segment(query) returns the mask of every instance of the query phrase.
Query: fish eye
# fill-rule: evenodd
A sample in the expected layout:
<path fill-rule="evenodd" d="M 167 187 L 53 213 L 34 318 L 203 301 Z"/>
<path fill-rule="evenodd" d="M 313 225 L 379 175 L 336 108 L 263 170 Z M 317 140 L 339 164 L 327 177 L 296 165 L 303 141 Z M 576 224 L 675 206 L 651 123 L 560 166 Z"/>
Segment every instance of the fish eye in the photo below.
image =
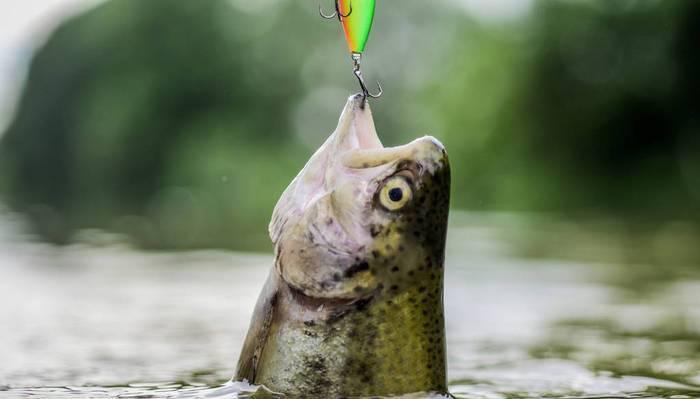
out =
<path fill-rule="evenodd" d="M 412 190 L 404 177 L 395 176 L 386 181 L 384 185 L 381 189 L 379 197 L 381 205 L 389 211 L 396 211 L 404 207 L 412 198 Z"/>

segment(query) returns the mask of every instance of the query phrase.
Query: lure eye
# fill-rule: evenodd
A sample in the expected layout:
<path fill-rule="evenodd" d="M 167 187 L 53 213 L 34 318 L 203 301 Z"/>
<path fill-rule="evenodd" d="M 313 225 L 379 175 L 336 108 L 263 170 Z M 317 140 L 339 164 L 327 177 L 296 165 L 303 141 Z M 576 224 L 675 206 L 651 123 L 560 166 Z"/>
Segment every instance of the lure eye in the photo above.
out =
<path fill-rule="evenodd" d="M 380 202 L 383 207 L 390 211 L 396 211 L 404 207 L 412 198 L 412 190 L 405 178 L 396 176 L 388 180 L 381 189 L 379 197 Z"/>

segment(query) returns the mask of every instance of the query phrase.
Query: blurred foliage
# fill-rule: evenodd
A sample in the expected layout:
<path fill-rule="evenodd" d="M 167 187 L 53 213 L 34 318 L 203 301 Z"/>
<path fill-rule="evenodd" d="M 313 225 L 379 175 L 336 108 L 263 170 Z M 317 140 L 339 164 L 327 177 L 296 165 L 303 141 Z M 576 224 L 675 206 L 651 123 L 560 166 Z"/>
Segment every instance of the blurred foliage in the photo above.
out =
<path fill-rule="evenodd" d="M 62 25 L 35 55 L 16 117 L 0 141 L 0 185 L 6 202 L 29 215 L 41 236 L 58 243 L 69 242 L 78 229 L 99 228 L 127 235 L 144 247 L 267 249 L 266 225 L 277 197 L 333 127 L 347 95 L 356 87 L 338 25 L 319 19 L 315 4 L 291 1 L 211 0 L 207 1 L 121 0 L 105 4 Z M 396 145 L 428 132 L 445 141 L 453 164 L 454 204 L 457 208 L 524 211 L 554 211 L 573 216 L 608 215 L 652 224 L 671 219 L 700 220 L 700 121 L 695 100 L 698 89 L 700 3 L 692 1 L 538 1 L 527 18 L 497 23 L 478 22 L 446 3 L 411 0 L 389 10 L 382 3 L 366 60 L 366 77 L 381 79 L 387 94 L 372 104 L 379 131 L 386 144 Z"/>
<path fill-rule="evenodd" d="M 467 53 L 454 48 L 445 68 L 439 75 L 451 77 L 450 86 L 443 90 L 430 87 L 450 133 L 461 129 L 466 140 L 450 135 L 447 143 L 460 178 L 455 181 L 458 206 L 514 210 L 558 211 L 571 215 L 613 216 L 654 222 L 674 218 L 697 220 L 700 213 L 700 136 L 699 113 L 693 99 L 698 90 L 698 64 L 697 39 L 700 35 L 700 2 L 629 1 L 619 2 L 595 1 L 583 2 L 539 1 L 528 21 L 518 26 L 501 29 L 487 29 L 474 39 L 477 49 Z M 471 33 L 466 30 L 456 35 L 466 37 Z"/>

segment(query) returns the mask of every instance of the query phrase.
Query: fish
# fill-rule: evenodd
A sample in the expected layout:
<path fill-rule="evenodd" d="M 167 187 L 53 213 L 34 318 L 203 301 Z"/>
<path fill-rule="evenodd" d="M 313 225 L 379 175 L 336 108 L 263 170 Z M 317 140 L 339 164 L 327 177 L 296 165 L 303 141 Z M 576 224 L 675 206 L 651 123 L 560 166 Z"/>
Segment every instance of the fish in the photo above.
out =
<path fill-rule="evenodd" d="M 445 147 L 434 137 L 426 136 L 397 147 L 384 147 L 378 137 L 369 104 L 361 93 L 348 99 L 335 130 L 282 194 L 274 210 L 269 230 L 274 249 L 274 263 L 258 300 L 233 379 L 260 385 L 289 397 L 318 398 L 361 397 L 423 393 L 447 395 L 445 322 L 443 300 L 445 247 L 450 196 L 450 167 Z"/>

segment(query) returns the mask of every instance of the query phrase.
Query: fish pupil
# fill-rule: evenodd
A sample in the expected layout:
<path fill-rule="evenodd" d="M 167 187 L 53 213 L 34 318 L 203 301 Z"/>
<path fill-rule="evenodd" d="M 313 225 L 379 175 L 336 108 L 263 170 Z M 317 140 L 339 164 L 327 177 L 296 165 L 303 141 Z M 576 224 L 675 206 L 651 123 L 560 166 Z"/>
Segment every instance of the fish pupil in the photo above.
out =
<path fill-rule="evenodd" d="M 389 198 L 394 202 L 398 202 L 402 200 L 403 198 L 403 192 L 401 188 L 394 188 L 389 191 Z"/>

